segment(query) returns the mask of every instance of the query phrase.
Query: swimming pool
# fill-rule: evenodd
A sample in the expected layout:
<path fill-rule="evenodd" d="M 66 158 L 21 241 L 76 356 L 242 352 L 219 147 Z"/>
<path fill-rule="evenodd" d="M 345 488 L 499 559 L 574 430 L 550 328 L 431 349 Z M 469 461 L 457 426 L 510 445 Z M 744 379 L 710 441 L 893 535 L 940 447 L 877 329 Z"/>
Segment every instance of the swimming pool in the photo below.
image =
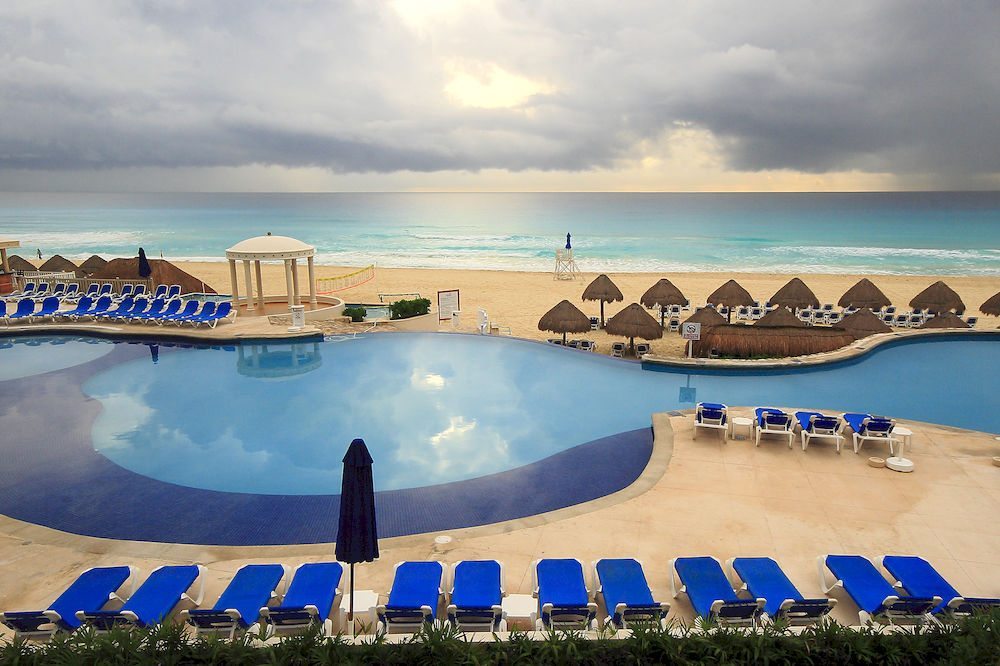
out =
<path fill-rule="evenodd" d="M 442 528 L 437 518 L 423 522 L 407 514 L 418 495 L 430 505 L 442 501 L 442 489 L 464 488 L 475 497 L 475 485 L 485 478 L 502 490 L 513 475 L 595 473 L 581 492 L 560 489 L 561 497 L 526 498 L 547 492 L 529 480 L 510 516 L 543 499 L 549 508 L 593 499 L 596 484 L 604 494 L 629 484 L 641 471 L 650 453 L 650 413 L 691 407 L 700 399 L 739 405 L 772 404 L 870 412 L 1000 433 L 996 368 L 1000 366 L 1000 336 L 904 341 L 883 347 L 855 361 L 828 366 L 761 372 L 687 372 L 659 367 L 655 372 L 636 364 L 520 340 L 463 335 L 395 333 L 326 341 L 208 346 L 124 342 L 89 338 L 6 338 L 0 346 L 0 431 L 9 435 L 1 446 L 0 475 L 16 486 L 32 475 L 79 485 L 85 479 L 106 489 L 127 482 L 130 494 L 148 486 L 206 501 L 249 502 L 279 497 L 286 506 L 322 500 L 331 511 L 340 487 L 341 457 L 351 439 L 363 436 L 373 454 L 376 489 L 399 498 L 398 534 Z M 208 543 L 243 543 L 242 537 L 219 541 L 172 535 L 168 538 L 116 528 L 80 528 L 79 516 L 54 526 L 98 535 Z M 13 494 L 0 491 L 0 513 L 29 512 L 35 522 L 49 514 L 16 505 Z M 461 525 L 489 523 L 500 515 L 486 510 L 458 521 Z M 289 542 L 262 537 L 253 543 Z M 577 469 L 602 463 L 604 470 Z M 28 458 L 39 468 L 25 472 Z M 330 539 L 317 531 L 314 540 Z"/>

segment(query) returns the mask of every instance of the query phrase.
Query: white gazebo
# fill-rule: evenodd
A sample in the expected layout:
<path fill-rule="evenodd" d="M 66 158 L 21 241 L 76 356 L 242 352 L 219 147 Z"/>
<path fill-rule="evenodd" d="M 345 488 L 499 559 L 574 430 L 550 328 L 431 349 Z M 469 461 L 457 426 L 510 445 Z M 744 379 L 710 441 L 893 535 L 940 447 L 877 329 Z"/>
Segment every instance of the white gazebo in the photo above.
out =
<path fill-rule="evenodd" d="M 308 268 L 309 296 L 310 303 L 314 308 L 318 302 L 317 297 L 314 264 L 315 248 L 299 240 L 283 236 L 268 235 L 254 237 L 241 241 L 226 251 L 226 256 L 229 263 L 233 305 L 238 308 L 240 303 L 238 280 L 237 262 L 243 261 L 244 281 L 245 285 L 247 310 L 251 311 L 259 308 L 262 314 L 265 309 L 265 297 L 263 291 L 261 261 L 284 261 L 288 305 L 301 305 L 301 298 L 299 286 L 298 263 L 299 259 L 306 259 Z M 251 275 L 251 263 L 256 283 L 256 296 Z"/>

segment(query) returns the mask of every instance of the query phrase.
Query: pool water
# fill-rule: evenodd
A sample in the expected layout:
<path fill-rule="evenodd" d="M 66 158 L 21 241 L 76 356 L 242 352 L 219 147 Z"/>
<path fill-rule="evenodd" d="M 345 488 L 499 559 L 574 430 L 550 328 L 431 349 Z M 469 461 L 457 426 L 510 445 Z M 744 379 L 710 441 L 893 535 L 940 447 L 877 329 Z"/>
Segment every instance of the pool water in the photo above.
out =
<path fill-rule="evenodd" d="M 632 363 L 520 340 L 467 335 L 393 333 L 338 340 L 206 347 L 132 345 L 127 358 L 111 363 L 112 354 L 100 361 L 101 368 L 80 377 L 82 393 L 100 405 L 90 433 L 94 449 L 117 465 L 145 477 L 193 488 L 256 494 L 313 495 L 339 493 L 342 456 L 352 438 L 363 437 L 372 451 L 376 487 L 379 491 L 424 487 L 475 478 L 521 467 L 598 438 L 649 426 L 651 413 L 692 407 L 699 399 L 738 405 L 780 405 L 869 412 L 999 433 L 1000 336 L 906 341 L 883 347 L 855 361 L 824 367 L 764 372 L 712 372 L 654 371 Z M 0 394 L 17 390 L 17 378 L 33 373 L 68 372 L 124 344 L 96 339 L 7 338 L 0 357 Z"/>

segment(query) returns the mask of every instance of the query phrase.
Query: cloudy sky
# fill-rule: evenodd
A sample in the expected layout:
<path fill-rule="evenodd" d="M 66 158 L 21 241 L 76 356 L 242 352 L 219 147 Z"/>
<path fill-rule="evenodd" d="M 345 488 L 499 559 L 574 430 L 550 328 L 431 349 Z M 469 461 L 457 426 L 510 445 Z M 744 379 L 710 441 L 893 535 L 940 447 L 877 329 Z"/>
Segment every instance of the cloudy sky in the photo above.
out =
<path fill-rule="evenodd" d="M 343 2 L 248 0 L 4 0 L 0 5 L 0 190 L 292 190 L 808 190 L 1000 188 L 1000 4 L 996 0 L 941 2 L 898 0 L 750 2 L 641 0 L 412 0 Z"/>

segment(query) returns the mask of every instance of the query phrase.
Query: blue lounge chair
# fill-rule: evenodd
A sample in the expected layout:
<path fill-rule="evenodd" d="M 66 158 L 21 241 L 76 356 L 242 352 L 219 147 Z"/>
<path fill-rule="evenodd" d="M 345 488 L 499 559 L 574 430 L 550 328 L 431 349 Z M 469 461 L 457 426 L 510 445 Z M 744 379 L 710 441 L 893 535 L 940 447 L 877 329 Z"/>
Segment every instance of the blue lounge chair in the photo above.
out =
<path fill-rule="evenodd" d="M 132 293 L 133 298 L 147 297 L 147 289 L 145 284 L 139 284 L 134 286 L 134 289 Z"/>
<path fill-rule="evenodd" d="M 788 438 L 788 447 L 792 449 L 792 442 L 794 435 L 792 418 L 788 414 L 781 410 L 776 408 L 765 408 L 755 408 L 756 446 L 759 446 L 761 437 L 770 434 L 779 435 Z"/>
<path fill-rule="evenodd" d="M 723 439 L 725 439 L 727 430 L 729 426 L 728 419 L 728 409 L 726 404 L 706 402 L 699 402 L 696 406 L 694 425 L 694 436 L 696 437 L 700 428 L 718 431 L 722 433 Z"/>
<path fill-rule="evenodd" d="M 460 561 L 453 567 L 453 578 L 450 593 L 450 602 L 447 608 L 447 620 L 458 630 L 473 632 L 495 632 L 506 631 L 506 623 L 502 607 L 502 600 L 505 594 L 503 587 L 503 571 L 501 563 L 495 560 L 481 560 L 477 561 Z"/>
<path fill-rule="evenodd" d="M 822 621 L 836 605 L 836 600 L 831 598 L 807 599 L 801 594 L 774 560 L 768 557 L 746 557 L 731 559 L 730 564 L 736 576 L 743 582 L 743 588 L 755 599 L 765 599 L 764 614 L 770 621 L 785 621 L 792 625 L 807 625 Z"/>
<path fill-rule="evenodd" d="M 120 301 L 115 309 L 109 309 L 101 313 L 96 313 L 93 315 L 93 319 L 106 319 L 111 320 L 119 316 L 125 315 L 127 313 L 132 309 L 134 302 L 131 297 L 127 297 L 121 301 Z"/>
<path fill-rule="evenodd" d="M 128 582 L 134 579 L 132 568 L 127 566 L 90 568 L 82 572 L 70 586 L 43 611 L 9 611 L 0 613 L 0 621 L 20 636 L 36 639 L 47 638 L 60 631 L 72 632 L 82 624 L 76 615 L 77 611 L 99 611 L 109 604 L 121 604 L 128 595 Z"/>
<path fill-rule="evenodd" d="M 86 314 L 93 304 L 93 299 L 89 296 L 82 296 L 76 304 L 75 308 L 70 310 L 56 312 L 53 316 L 54 319 L 71 318 Z"/>
<path fill-rule="evenodd" d="M 154 300 L 159 299 L 165 299 L 167 294 L 168 287 L 164 283 L 157 286 L 155 291 L 152 297 Z"/>
<path fill-rule="evenodd" d="M 38 283 L 35 290 L 32 295 L 35 299 L 47 295 L 50 290 L 50 286 L 48 282 L 43 281 Z"/>
<path fill-rule="evenodd" d="M 4 319 L 6 324 L 6 301 L 0 300 L 0 319 Z"/>
<path fill-rule="evenodd" d="M 853 432 L 853 444 L 854 452 L 858 453 L 864 442 L 869 440 L 889 442 L 890 455 L 894 453 L 896 440 L 892 436 L 892 431 L 896 422 L 888 418 L 874 416 L 866 413 L 845 413 L 843 417 L 845 421 L 851 428 Z"/>
<path fill-rule="evenodd" d="M 617 629 L 628 629 L 630 624 L 648 624 L 659 623 L 662 627 L 666 627 L 666 617 L 670 607 L 666 602 L 655 602 L 640 562 L 634 559 L 601 559 L 595 565 L 598 586 L 596 595 L 603 600 L 607 617 L 605 625 L 611 624 Z"/>
<path fill-rule="evenodd" d="M 746 626 L 754 626 L 762 612 L 765 599 L 742 599 L 735 593 L 718 560 L 713 557 L 682 557 L 671 561 L 671 583 L 675 599 L 682 593 L 686 594 L 693 608 L 702 621 L 717 622 L 721 625 Z"/>
<path fill-rule="evenodd" d="M 117 300 L 123 300 L 130 297 L 134 298 L 133 290 L 134 291 L 136 285 L 129 284 L 124 284 L 120 292 L 117 296 Z"/>
<path fill-rule="evenodd" d="M 535 623 L 538 630 L 593 630 L 597 609 L 596 603 L 590 601 L 590 592 L 585 581 L 582 564 L 578 559 L 571 558 L 563 559 L 540 559 L 533 565 L 533 572 L 535 581 L 534 594 L 538 600 L 538 614 Z"/>
<path fill-rule="evenodd" d="M 61 299 L 65 294 L 67 286 L 65 283 L 57 283 L 52 291 L 50 295 Z"/>
<path fill-rule="evenodd" d="M 29 318 L 34 313 L 36 302 L 31 298 L 24 298 L 19 301 L 18 302 L 16 310 L 12 313 L 7 314 L 5 321 L 9 323 L 14 320 Z"/>
<path fill-rule="evenodd" d="M 69 301 L 71 302 L 75 300 L 79 297 L 79 293 L 80 285 L 77 283 L 72 283 L 67 285 L 65 291 L 61 296 L 60 300 L 65 301 Z"/>
<path fill-rule="evenodd" d="M 821 587 L 826 594 L 837 588 L 843 588 L 858 607 L 860 620 L 866 624 L 877 622 L 885 624 L 921 624 L 931 620 L 930 612 L 943 601 L 939 596 L 924 597 L 900 596 L 869 559 L 859 555 L 828 555 L 817 559 Z M 833 575 L 834 581 L 828 578 L 827 571 Z"/>
<path fill-rule="evenodd" d="M 170 315 L 162 315 L 155 320 L 158 325 L 162 325 L 165 323 L 187 318 L 195 313 L 200 305 L 198 301 L 194 300 L 190 300 L 185 302 L 184 303 L 182 309 L 175 313 Z"/>
<path fill-rule="evenodd" d="M 134 299 L 131 308 L 117 314 L 112 314 L 106 315 L 106 318 L 115 321 L 126 322 L 132 317 L 139 314 L 147 309 L 149 303 L 148 299 L 141 297 Z"/>
<path fill-rule="evenodd" d="M 48 296 L 43 300 L 39 309 L 30 315 L 29 320 L 31 322 L 42 319 L 51 318 L 59 311 L 60 303 L 58 296 Z"/>
<path fill-rule="evenodd" d="M 21 289 L 10 294 L 5 297 L 4 300 L 9 301 L 15 301 L 30 297 L 34 295 L 36 287 L 36 282 L 26 282 Z"/>
<path fill-rule="evenodd" d="M 228 319 L 232 311 L 232 303 L 229 301 L 225 301 L 218 304 L 214 311 L 208 315 L 194 317 L 189 320 L 193 326 L 198 327 L 203 323 L 214 329 L 218 323 Z"/>
<path fill-rule="evenodd" d="M 157 317 L 162 312 L 166 306 L 166 302 L 163 298 L 150 302 L 147 308 L 141 311 L 132 313 L 127 319 L 131 322 L 139 322 L 145 319 Z"/>
<path fill-rule="evenodd" d="M 109 295 L 110 297 L 112 294 L 112 283 L 103 283 L 100 288 L 98 295 L 99 296 Z"/>
<path fill-rule="evenodd" d="M 108 311 L 111 307 L 113 303 L 112 299 L 109 295 L 105 295 L 98 298 L 96 302 L 91 309 L 84 313 L 73 315 L 70 317 L 75 321 L 80 319 L 83 317 L 90 317 L 95 319 L 100 315 Z"/>
<path fill-rule="evenodd" d="M 196 632 L 223 633 L 233 638 L 237 631 L 245 631 L 260 620 L 260 608 L 266 607 L 279 598 L 281 591 L 279 587 L 286 572 L 285 566 L 278 564 L 248 564 L 239 569 L 212 609 L 193 609 L 182 612 L 181 617 L 186 623 L 195 628 Z"/>
<path fill-rule="evenodd" d="M 436 625 L 436 613 L 442 594 L 443 567 L 439 561 L 408 561 L 395 564 L 394 577 L 387 604 L 377 606 L 377 619 L 382 628 L 389 633 L 412 633 L 420 630 L 426 624 L 430 626 Z"/>
<path fill-rule="evenodd" d="M 835 442 L 837 454 L 841 453 L 843 437 L 840 433 L 842 422 L 838 417 L 825 415 L 819 412 L 807 411 L 795 411 L 795 417 L 801 428 L 800 437 L 801 435 L 802 451 L 806 450 L 811 439 L 831 439 Z"/>
<path fill-rule="evenodd" d="M 197 607 L 201 602 L 204 590 L 204 569 L 203 565 L 167 565 L 156 568 L 119 610 L 101 610 L 95 611 L 77 610 L 76 618 L 99 631 L 107 631 L 115 627 L 150 627 L 160 624 L 166 620 L 176 611 L 184 610 L 181 606 Z M 195 598 L 188 595 L 200 580 L 199 590 Z"/>
<path fill-rule="evenodd" d="M 894 587 L 901 589 L 908 595 L 920 597 L 939 597 L 943 600 L 931 613 L 936 614 L 951 614 L 955 616 L 967 616 L 977 612 L 1000 608 L 1000 598 L 984 598 L 964 597 L 925 559 L 915 556 L 886 555 L 881 560 L 881 564 L 896 580 Z"/>
<path fill-rule="evenodd" d="M 100 285 L 96 283 L 91 283 L 88 288 L 84 295 L 89 297 L 93 299 L 99 296 Z"/>
<path fill-rule="evenodd" d="M 339 607 L 340 597 L 339 585 L 343 572 L 343 566 L 335 561 L 321 563 L 305 563 L 298 566 L 294 572 L 286 594 L 279 606 L 260 609 L 261 620 L 267 624 L 270 634 L 296 632 L 304 630 L 315 624 L 321 625 L 326 636 L 332 634 L 333 622 L 330 616 L 334 608 Z"/>
<path fill-rule="evenodd" d="M 154 314 L 144 313 L 138 321 L 142 323 L 153 321 L 154 322 L 158 322 L 164 318 L 169 317 L 178 313 L 182 304 L 181 300 L 175 299 L 170 301 L 166 301 L 165 307 L 159 312 Z"/>
<path fill-rule="evenodd" d="M 184 323 L 189 322 L 203 321 L 209 319 L 215 312 L 217 305 L 217 303 L 213 301 L 208 301 L 203 303 L 200 310 L 193 314 L 182 318 L 177 318 L 173 320 L 178 326 L 183 326 Z"/>
<path fill-rule="evenodd" d="M 174 284 L 176 285 L 170 285 L 165 297 L 167 300 L 171 300 L 176 299 L 180 297 L 181 289 L 180 285 Z"/>

